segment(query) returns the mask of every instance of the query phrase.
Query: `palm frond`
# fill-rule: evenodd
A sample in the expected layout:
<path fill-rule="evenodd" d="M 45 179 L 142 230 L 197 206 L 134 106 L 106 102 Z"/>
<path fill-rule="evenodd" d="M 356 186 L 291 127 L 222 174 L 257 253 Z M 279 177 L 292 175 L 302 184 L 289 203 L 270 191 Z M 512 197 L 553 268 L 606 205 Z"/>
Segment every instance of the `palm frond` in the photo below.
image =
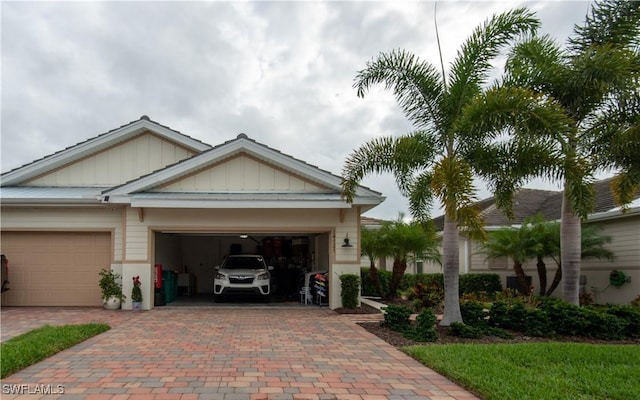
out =
<path fill-rule="evenodd" d="M 498 55 L 502 48 L 518 36 L 528 33 L 534 33 L 539 26 L 539 22 L 532 12 L 524 8 L 519 8 L 494 16 L 483 24 L 477 27 L 461 47 L 451 66 L 448 90 L 449 95 L 450 115 L 458 115 L 462 109 L 472 98 L 478 94 L 487 80 L 489 71 L 492 67 L 490 61 Z"/>
<path fill-rule="evenodd" d="M 614 43 L 622 47 L 631 46 L 637 46 L 640 42 L 640 1 L 618 0 L 607 0 L 605 1 L 597 1 L 591 10 L 591 14 L 587 16 L 584 24 L 580 26 L 576 25 L 574 28 L 574 33 L 569 39 L 569 45 L 571 50 L 575 53 L 582 53 L 591 47 Z"/>
<path fill-rule="evenodd" d="M 366 68 L 358 72 L 353 85 L 359 97 L 364 97 L 371 87 L 378 84 L 384 84 L 386 89 L 391 89 L 405 115 L 419 128 L 423 128 L 436 125 L 440 111 L 439 104 L 443 91 L 443 85 L 437 69 L 432 64 L 422 61 L 416 56 L 404 50 L 399 49 L 388 53 L 382 53 L 376 58 L 366 64 Z"/>

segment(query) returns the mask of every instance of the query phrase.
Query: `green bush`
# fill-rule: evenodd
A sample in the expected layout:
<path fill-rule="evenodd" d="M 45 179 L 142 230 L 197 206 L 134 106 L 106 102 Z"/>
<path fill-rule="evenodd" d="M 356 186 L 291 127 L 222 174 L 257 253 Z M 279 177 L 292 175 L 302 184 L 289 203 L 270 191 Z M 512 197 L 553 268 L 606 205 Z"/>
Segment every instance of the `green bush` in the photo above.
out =
<path fill-rule="evenodd" d="M 375 287 L 371 281 L 369 273 L 369 268 L 361 268 L 361 274 L 360 272 L 361 282 L 361 294 L 364 296 L 379 296 L 375 288 Z M 391 272 L 389 271 L 378 269 L 378 275 L 382 287 L 384 297 L 388 296 L 391 279 Z"/>
<path fill-rule="evenodd" d="M 487 325 L 487 319 L 488 313 L 485 309 L 484 304 L 474 301 L 467 301 L 460 304 L 461 315 L 463 320 L 466 325 L 473 326 L 483 326 Z"/>
<path fill-rule="evenodd" d="M 353 309 L 358 306 L 358 302 L 360 289 L 360 276 L 353 274 L 344 274 L 340 275 L 341 287 L 341 296 L 342 304 L 344 308 Z"/>
<path fill-rule="evenodd" d="M 404 306 L 390 305 L 383 308 L 384 313 L 384 320 L 380 322 L 381 326 L 386 327 L 395 331 L 399 332 L 403 332 L 410 328 L 410 317 L 412 313 L 410 309 Z"/>
<path fill-rule="evenodd" d="M 523 331 L 527 317 L 527 310 L 523 302 L 519 300 L 508 301 L 502 300 L 494 302 L 489 312 L 489 324 L 492 326 L 512 330 Z"/>
<path fill-rule="evenodd" d="M 546 313 L 553 325 L 555 332 L 562 335 L 579 336 L 584 334 L 589 326 L 589 322 L 586 318 L 581 307 L 562 301 L 564 300 L 553 298 L 543 298 L 540 303 L 539 308 Z"/>
<path fill-rule="evenodd" d="M 464 274 L 460 276 L 459 288 L 461 296 L 472 293 L 477 294 L 485 293 L 492 297 L 498 292 L 502 291 L 502 283 L 499 275 L 495 274 Z"/>
<path fill-rule="evenodd" d="M 463 338 L 470 338 L 475 339 L 483 337 L 484 333 L 482 328 L 478 326 L 473 326 L 458 322 L 453 322 L 450 326 L 449 331 L 449 335 L 455 336 Z"/>
<path fill-rule="evenodd" d="M 414 286 L 413 287 L 410 292 L 411 299 L 415 301 L 413 303 L 414 309 L 418 312 L 426 308 L 430 308 L 440 306 L 444 300 L 444 288 L 435 281 L 431 280 L 428 284 L 419 283 Z"/>
<path fill-rule="evenodd" d="M 624 331 L 628 324 L 625 320 L 614 315 L 603 312 L 599 312 L 592 308 L 583 308 L 582 311 L 584 318 L 588 325 L 582 336 L 586 336 L 598 339 L 607 340 L 616 340 L 624 338 Z"/>
<path fill-rule="evenodd" d="M 626 322 L 626 326 L 622 332 L 622 336 L 626 338 L 640 338 L 640 308 L 629 305 L 609 305 L 604 307 L 603 311 L 608 314 L 614 315 L 625 320 Z"/>
<path fill-rule="evenodd" d="M 431 311 L 425 308 L 416 318 L 416 324 L 413 329 L 409 329 L 404 332 L 404 336 L 413 340 L 421 342 L 431 342 L 436 340 L 438 336 L 434 326 L 437 320 L 436 315 Z"/>
<path fill-rule="evenodd" d="M 547 313 L 540 309 L 536 308 L 526 309 L 524 326 L 518 330 L 524 331 L 525 334 L 529 336 L 540 337 L 549 337 L 554 335 L 555 331 Z"/>

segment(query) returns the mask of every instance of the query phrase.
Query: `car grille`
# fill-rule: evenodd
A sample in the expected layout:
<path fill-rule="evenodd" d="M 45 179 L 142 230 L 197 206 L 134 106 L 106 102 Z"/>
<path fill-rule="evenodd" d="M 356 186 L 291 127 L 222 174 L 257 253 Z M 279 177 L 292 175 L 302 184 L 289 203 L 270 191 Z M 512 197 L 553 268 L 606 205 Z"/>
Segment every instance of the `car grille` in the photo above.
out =
<path fill-rule="evenodd" d="M 253 283 L 254 279 L 254 275 L 230 275 L 229 278 L 230 283 L 249 284 Z"/>

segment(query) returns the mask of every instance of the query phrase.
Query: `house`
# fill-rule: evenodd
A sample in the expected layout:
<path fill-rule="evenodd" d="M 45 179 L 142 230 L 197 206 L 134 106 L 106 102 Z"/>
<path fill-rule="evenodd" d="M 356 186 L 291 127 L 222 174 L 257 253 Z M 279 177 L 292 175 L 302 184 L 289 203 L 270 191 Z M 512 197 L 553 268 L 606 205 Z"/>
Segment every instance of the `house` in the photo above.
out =
<path fill-rule="evenodd" d="M 111 269 L 123 276 L 124 309 L 131 309 L 132 276 L 141 276 L 144 309 L 154 308 L 154 282 L 157 264 L 165 271 L 175 271 L 178 284 L 189 293 L 212 294 L 214 271 L 225 255 L 234 252 L 261 253 L 273 267 L 283 296 L 296 291 L 304 274 L 310 271 L 327 271 L 329 278 L 329 308 L 341 307 L 339 274 L 358 273 L 360 264 L 359 238 L 361 214 L 385 200 L 381 194 L 362 186 L 358 187 L 352 205 L 341 199 L 341 178 L 254 140 L 242 134 L 215 147 L 143 117 L 137 120 L 2 174 L 0 184 L 2 252 L 10 261 L 10 290 L 2 294 L 2 304 L 12 306 L 101 306 L 101 294 L 97 284 L 101 268 Z M 352 246 L 342 246 L 347 236 Z"/>
<path fill-rule="evenodd" d="M 625 304 L 630 302 L 640 294 L 640 192 L 625 213 L 616 204 L 611 194 L 610 186 L 611 178 L 595 182 L 595 201 L 593 211 L 583 224 L 596 224 L 602 229 L 601 234 L 613 238 L 606 247 L 615 254 L 615 260 L 611 262 L 606 260 L 583 260 L 581 264 L 582 290 L 590 292 L 597 303 Z M 511 221 L 496 206 L 493 198 L 484 199 L 476 204 L 485 220 L 485 228 L 490 231 L 511 225 L 519 226 L 527 217 L 540 213 L 548 221 L 559 221 L 561 213 L 562 192 L 531 189 L 521 189 L 515 195 L 513 208 L 514 217 Z M 460 273 L 496 273 L 502 277 L 504 286 L 507 286 L 507 277 L 514 275 L 512 261 L 506 258 L 496 259 L 488 259 L 481 251 L 481 244 L 468 238 L 462 231 L 460 237 Z M 532 276 L 532 285 L 537 289 L 539 285 L 535 259 L 523 265 L 526 274 Z M 610 275 L 613 270 L 621 271 L 630 281 L 618 287 L 610 284 Z M 550 284 L 557 267 L 553 260 L 546 260 L 548 280 Z M 437 228 L 441 231 L 444 224 L 444 215 L 433 220 Z M 427 266 L 428 272 L 440 272 L 439 266 Z M 553 295 L 560 295 L 562 290 L 559 286 Z"/>

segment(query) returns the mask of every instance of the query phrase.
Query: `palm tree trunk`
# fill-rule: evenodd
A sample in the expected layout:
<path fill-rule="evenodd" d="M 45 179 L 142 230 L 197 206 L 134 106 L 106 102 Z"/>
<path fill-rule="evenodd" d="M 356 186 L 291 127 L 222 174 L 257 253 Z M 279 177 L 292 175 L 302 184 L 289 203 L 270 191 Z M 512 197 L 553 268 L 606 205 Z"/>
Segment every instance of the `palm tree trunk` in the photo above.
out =
<path fill-rule="evenodd" d="M 377 293 L 377 294 L 380 298 L 384 298 L 384 295 L 379 277 L 378 271 L 373 261 L 370 262 L 369 275 L 372 283 Z"/>
<path fill-rule="evenodd" d="M 575 213 L 568 195 L 567 185 L 565 181 L 565 189 L 563 194 L 563 198 L 561 220 L 561 264 L 563 267 L 563 299 L 570 304 L 579 305 L 579 280 L 581 265 L 581 223 L 580 219 Z"/>
<path fill-rule="evenodd" d="M 514 262 L 514 269 L 516 276 L 518 285 L 518 289 L 522 295 L 530 295 L 530 289 L 526 281 L 525 273 L 522 267 L 522 264 L 518 262 Z"/>
<path fill-rule="evenodd" d="M 447 326 L 454 322 L 463 322 L 460 309 L 459 296 L 459 256 L 457 223 L 445 213 L 445 220 L 443 234 L 443 269 L 445 294 L 444 311 L 444 315 L 440 325 Z"/>
<path fill-rule="evenodd" d="M 397 292 L 401 282 L 403 276 L 406 270 L 406 260 L 394 259 L 393 269 L 392 274 L 389 293 L 389 298 L 393 299 L 397 298 Z"/>
<path fill-rule="evenodd" d="M 544 262 L 542 257 L 538 256 L 537 259 L 537 263 L 536 265 L 539 278 L 539 282 L 540 286 L 539 291 L 539 295 L 542 296 L 544 295 L 546 291 L 547 281 L 547 276 L 546 265 Z"/>
<path fill-rule="evenodd" d="M 554 278 L 551 285 L 545 294 L 546 296 L 550 296 L 557 287 L 559 284 L 562 278 L 562 271 L 561 264 L 559 264 L 556 271 L 554 275 Z"/>

